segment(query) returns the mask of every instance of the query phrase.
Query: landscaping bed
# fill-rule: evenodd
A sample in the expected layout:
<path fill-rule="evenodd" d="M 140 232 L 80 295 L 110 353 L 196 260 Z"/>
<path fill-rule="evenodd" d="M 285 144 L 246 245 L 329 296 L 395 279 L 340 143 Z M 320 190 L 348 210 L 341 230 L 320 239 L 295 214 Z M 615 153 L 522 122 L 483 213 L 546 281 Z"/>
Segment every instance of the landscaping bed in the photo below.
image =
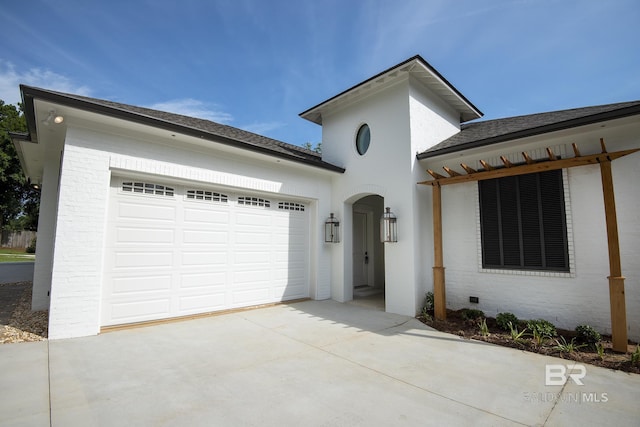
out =
<path fill-rule="evenodd" d="M 437 330 L 457 335 L 466 339 L 471 339 L 561 358 L 611 369 L 640 374 L 640 349 L 637 343 L 629 343 L 627 353 L 616 352 L 612 350 L 611 336 L 597 334 L 600 339 L 596 342 L 584 343 L 585 337 L 574 331 L 555 329 L 555 336 L 542 336 L 538 333 L 534 334 L 531 329 L 538 330 L 537 325 L 549 323 L 544 321 L 536 321 L 527 328 L 527 322 L 521 320 L 513 321 L 510 328 L 501 327 L 495 318 L 487 317 L 480 315 L 481 311 L 465 309 L 456 311 L 447 310 L 447 319 L 443 321 L 434 319 L 432 309 L 425 309 L 417 318 L 427 325 Z"/>
<path fill-rule="evenodd" d="M 0 306 L 2 309 L 0 319 L 0 344 L 9 343 L 41 341 L 47 339 L 48 321 L 48 310 L 31 312 L 31 306 L 32 286 L 31 282 L 20 282 L 18 283 L 0 284 Z"/>

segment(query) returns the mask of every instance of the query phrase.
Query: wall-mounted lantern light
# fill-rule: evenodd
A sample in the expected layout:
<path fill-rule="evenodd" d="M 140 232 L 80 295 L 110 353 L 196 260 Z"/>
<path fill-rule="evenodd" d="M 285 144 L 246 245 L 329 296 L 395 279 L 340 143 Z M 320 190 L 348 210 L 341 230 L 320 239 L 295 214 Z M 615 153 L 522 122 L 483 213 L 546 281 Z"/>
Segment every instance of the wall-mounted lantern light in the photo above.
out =
<path fill-rule="evenodd" d="M 386 207 L 383 215 L 380 220 L 380 236 L 381 242 L 397 242 L 397 218 L 393 212 L 391 212 L 389 207 Z"/>
<path fill-rule="evenodd" d="M 333 213 L 331 213 L 329 218 L 325 222 L 325 242 L 330 243 L 340 243 L 339 228 L 340 223 L 337 218 L 335 218 Z"/>

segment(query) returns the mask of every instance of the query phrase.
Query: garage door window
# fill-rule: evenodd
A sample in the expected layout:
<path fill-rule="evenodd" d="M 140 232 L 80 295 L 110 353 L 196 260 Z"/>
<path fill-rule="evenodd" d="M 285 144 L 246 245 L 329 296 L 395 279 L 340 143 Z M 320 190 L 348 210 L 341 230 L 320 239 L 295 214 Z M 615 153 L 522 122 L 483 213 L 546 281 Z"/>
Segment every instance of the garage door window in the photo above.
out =
<path fill-rule="evenodd" d="M 174 188 L 158 184 L 141 182 L 122 182 L 122 191 L 126 192 L 144 194 L 148 194 L 164 196 L 173 197 L 175 192 Z"/>
<path fill-rule="evenodd" d="M 253 206 L 266 207 L 270 207 L 270 201 L 261 198 L 245 196 L 242 196 L 238 197 L 238 204 L 241 205 Z"/>
<path fill-rule="evenodd" d="M 186 195 L 186 199 L 191 200 L 209 201 L 213 202 L 228 203 L 228 195 L 210 191 L 191 189 L 193 190 L 187 190 Z"/>
<path fill-rule="evenodd" d="M 305 211 L 305 206 L 301 204 L 292 202 L 279 202 L 278 205 L 278 209 L 284 210 L 297 211 L 301 211 L 301 212 Z"/>

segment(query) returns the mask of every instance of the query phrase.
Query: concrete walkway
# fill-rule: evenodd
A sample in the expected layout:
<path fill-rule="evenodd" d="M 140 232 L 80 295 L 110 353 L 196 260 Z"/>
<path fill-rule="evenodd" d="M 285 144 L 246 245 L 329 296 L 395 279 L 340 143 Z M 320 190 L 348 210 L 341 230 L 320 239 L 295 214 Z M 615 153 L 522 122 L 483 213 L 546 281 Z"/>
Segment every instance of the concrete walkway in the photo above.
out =
<path fill-rule="evenodd" d="M 332 301 L 310 301 L 187 321 L 107 333 L 95 337 L 0 346 L 0 425 L 53 426 L 318 426 L 533 425 L 638 425 L 640 421 L 640 376 L 588 366 L 580 386 L 569 380 L 565 385 L 545 386 L 545 364 L 565 364 L 569 361 L 466 340 L 429 329 L 414 319 Z"/>

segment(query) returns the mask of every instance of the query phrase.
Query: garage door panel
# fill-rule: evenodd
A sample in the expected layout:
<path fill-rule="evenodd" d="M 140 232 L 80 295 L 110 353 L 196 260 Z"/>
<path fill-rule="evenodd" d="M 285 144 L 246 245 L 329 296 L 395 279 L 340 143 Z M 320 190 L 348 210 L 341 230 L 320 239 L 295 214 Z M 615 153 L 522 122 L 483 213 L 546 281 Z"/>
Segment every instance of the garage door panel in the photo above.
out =
<path fill-rule="evenodd" d="M 217 309 L 225 309 L 227 304 L 226 299 L 226 292 L 220 292 L 208 294 L 181 297 L 179 300 L 179 310 L 182 312 L 193 312 L 214 311 Z"/>
<path fill-rule="evenodd" d="M 182 252 L 182 265 L 191 267 L 194 266 L 223 265 L 228 265 L 228 256 L 227 252 L 217 252 L 213 251 L 209 252 L 189 251 L 191 252 Z"/>
<path fill-rule="evenodd" d="M 116 233 L 117 240 L 120 245 L 135 244 L 173 244 L 175 241 L 175 232 L 173 229 L 153 228 L 127 227 L 118 227 Z"/>
<path fill-rule="evenodd" d="M 308 266 L 309 260 L 309 220 L 303 206 L 292 202 L 284 205 L 268 198 L 263 199 L 231 194 L 222 196 L 210 190 L 195 192 L 179 185 L 171 186 L 176 191 L 153 194 L 122 192 L 122 179 L 115 177 L 112 185 L 107 234 L 102 316 L 103 326 L 175 317 L 305 297 L 309 294 Z"/>
<path fill-rule="evenodd" d="M 308 296 L 307 287 L 303 284 L 297 284 L 299 285 L 291 284 L 286 284 L 286 285 L 274 288 L 275 297 L 285 300 L 304 298 Z"/>
<path fill-rule="evenodd" d="M 184 208 L 184 220 L 186 224 L 195 223 L 215 226 L 216 224 L 225 226 L 229 224 L 230 215 L 228 211 L 224 211 L 214 210 L 215 206 L 210 209 L 202 209 Z"/>
<path fill-rule="evenodd" d="M 243 269 L 239 267 L 236 270 L 233 275 L 234 279 L 233 281 L 235 285 L 239 285 L 240 286 L 248 284 L 251 285 L 262 285 L 260 286 L 268 285 L 269 282 L 270 272 L 268 268 L 260 269 L 255 269 L 255 267 L 247 267 Z"/>
<path fill-rule="evenodd" d="M 235 264 L 241 267 L 246 265 L 267 264 L 271 261 L 271 252 L 267 250 L 263 251 L 254 251 L 248 252 L 235 252 L 234 257 Z"/>
<path fill-rule="evenodd" d="M 139 321 L 150 320 L 165 317 L 170 311 L 171 301 L 169 297 L 158 299 L 146 299 L 138 301 L 120 303 L 118 302 L 111 303 L 111 317 L 116 324 L 125 322 L 129 323 Z"/>
<path fill-rule="evenodd" d="M 244 208 L 240 208 L 248 211 L 238 212 L 235 218 L 235 224 L 242 226 L 251 226 L 263 229 L 271 224 L 271 217 L 263 213 L 267 210 L 260 208 L 255 208 L 248 207 Z M 257 212 L 247 212 L 253 209 Z"/>
<path fill-rule="evenodd" d="M 271 233 L 262 231 L 262 229 L 257 230 L 253 231 L 247 231 L 245 228 L 241 231 L 236 231 L 235 236 L 235 243 L 242 245 L 263 245 L 267 246 L 271 244 Z"/>
<path fill-rule="evenodd" d="M 232 302 L 235 307 L 254 304 L 258 304 L 264 302 L 270 301 L 271 299 L 270 292 L 268 288 L 258 288 L 254 289 L 250 289 L 238 290 L 233 291 L 232 296 Z"/>
<path fill-rule="evenodd" d="M 210 272 L 191 274 L 181 274 L 180 279 L 180 287 L 182 288 L 215 287 L 226 287 L 228 280 L 228 275 L 226 271 L 220 272 Z"/>
<path fill-rule="evenodd" d="M 122 219 L 137 220 L 146 222 L 155 221 L 175 221 L 176 217 L 176 208 L 174 207 L 163 206 L 156 204 L 148 204 L 123 202 L 119 204 L 118 218 Z"/>
<path fill-rule="evenodd" d="M 138 268 L 142 269 L 147 268 L 172 268 L 173 262 L 173 252 L 160 252 L 143 251 L 139 252 L 121 252 L 116 254 L 114 269 L 133 268 Z"/>
<path fill-rule="evenodd" d="M 192 243 L 226 244 L 228 243 L 229 239 L 229 235 L 228 231 L 221 230 L 219 231 L 195 230 L 185 230 L 183 233 L 183 243 L 187 244 Z"/>
<path fill-rule="evenodd" d="M 171 289 L 172 279 L 172 275 L 163 275 L 147 276 L 121 278 L 115 277 L 113 279 L 113 295 L 136 293 L 152 291 L 165 291 Z"/>

